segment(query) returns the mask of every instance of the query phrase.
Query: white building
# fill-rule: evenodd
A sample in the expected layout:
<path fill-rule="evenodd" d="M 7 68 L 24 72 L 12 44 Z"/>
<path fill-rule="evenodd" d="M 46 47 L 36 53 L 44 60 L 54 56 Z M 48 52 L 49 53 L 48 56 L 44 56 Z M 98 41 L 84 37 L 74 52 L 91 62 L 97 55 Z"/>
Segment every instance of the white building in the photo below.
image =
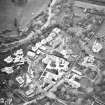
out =
<path fill-rule="evenodd" d="M 16 81 L 21 85 L 23 85 L 25 81 L 24 81 L 23 77 L 19 76 L 17 78 L 16 76 Z"/>
<path fill-rule="evenodd" d="M 47 42 L 49 42 L 53 40 L 53 37 L 51 37 L 55 35 L 50 34 L 46 39 Z"/>
<path fill-rule="evenodd" d="M 5 99 L 4 98 L 0 98 L 0 102 L 2 105 L 5 101 Z"/>
<path fill-rule="evenodd" d="M 46 39 L 42 39 L 41 42 L 42 46 L 43 45 L 47 43 L 47 40 Z"/>
<path fill-rule="evenodd" d="M 34 94 L 34 89 L 30 89 L 24 93 L 28 96 L 30 96 L 34 95 L 33 92 Z"/>
<path fill-rule="evenodd" d="M 55 82 L 58 78 L 58 74 L 57 76 L 56 74 L 49 72 L 48 71 L 44 79 L 46 80 L 49 79 L 50 81 L 55 80 Z"/>
<path fill-rule="evenodd" d="M 13 61 L 13 57 L 9 56 L 3 60 L 8 63 L 14 62 Z"/>
<path fill-rule="evenodd" d="M 44 46 L 41 46 L 40 48 L 41 50 L 45 50 L 48 49 Z"/>
<path fill-rule="evenodd" d="M 48 37 L 53 38 L 54 38 L 58 35 L 56 33 L 52 32 L 51 32 Z"/>
<path fill-rule="evenodd" d="M 68 77 L 67 82 L 71 85 L 73 86 L 71 87 L 78 88 L 81 86 L 79 82 L 79 81 L 81 78 L 82 77 L 76 74 L 74 74 L 69 78 Z"/>
<path fill-rule="evenodd" d="M 3 72 L 7 72 L 5 73 L 10 74 L 14 72 L 13 67 L 5 67 L 0 70 Z"/>
<path fill-rule="evenodd" d="M 32 57 L 32 58 L 35 57 L 36 54 L 34 52 L 30 51 L 28 51 L 27 54 L 27 56 Z"/>
<path fill-rule="evenodd" d="M 68 69 L 69 62 L 65 60 L 62 58 L 60 58 L 59 61 L 58 68 L 59 70 L 62 69 L 65 71 L 69 70 Z"/>
<path fill-rule="evenodd" d="M 74 67 L 70 70 L 73 70 L 71 71 L 81 76 L 83 74 L 78 70 L 76 69 L 78 68 Z"/>
<path fill-rule="evenodd" d="M 56 66 L 55 69 L 61 69 L 59 68 L 64 69 L 66 69 L 68 67 L 69 63 L 69 62 L 62 58 L 57 57 L 57 56 L 52 55 L 48 55 L 41 61 L 44 63 L 48 64 L 47 68 L 50 68 L 48 69 L 52 68 L 51 65 L 52 62 L 55 62 Z"/>
<path fill-rule="evenodd" d="M 36 48 L 38 48 L 42 46 L 42 44 L 43 43 L 40 42 L 36 43 L 35 47 L 36 45 Z"/>
<path fill-rule="evenodd" d="M 32 82 L 32 79 L 28 73 L 27 72 L 25 76 L 26 80 L 26 85 L 27 85 Z"/>
<path fill-rule="evenodd" d="M 94 56 L 90 55 L 85 57 L 84 58 L 84 59 L 82 63 L 80 64 L 87 67 L 92 66 L 94 66 L 94 60 L 95 62 Z"/>
<path fill-rule="evenodd" d="M 23 54 L 22 56 L 18 55 L 13 59 L 14 64 L 15 63 L 20 62 L 20 63 L 24 63 L 25 61 L 24 56 L 23 58 Z"/>
<path fill-rule="evenodd" d="M 17 50 L 14 54 L 15 56 L 22 55 L 23 55 L 23 49 L 21 49 Z"/>
<path fill-rule="evenodd" d="M 97 53 L 103 49 L 101 48 L 103 48 L 101 43 L 99 43 L 96 41 L 94 41 L 92 48 L 93 52 Z"/>
<path fill-rule="evenodd" d="M 57 34 L 59 34 L 61 31 L 61 29 L 60 29 L 56 27 L 57 28 L 55 28 L 51 31 L 54 32 Z"/>
<path fill-rule="evenodd" d="M 55 84 L 50 81 L 46 81 L 43 83 L 44 84 L 40 86 L 42 90 L 43 89 L 45 91 L 46 91 L 54 85 Z"/>
<path fill-rule="evenodd" d="M 32 46 L 32 51 L 35 51 L 33 52 L 37 51 L 38 48 L 36 46 Z"/>

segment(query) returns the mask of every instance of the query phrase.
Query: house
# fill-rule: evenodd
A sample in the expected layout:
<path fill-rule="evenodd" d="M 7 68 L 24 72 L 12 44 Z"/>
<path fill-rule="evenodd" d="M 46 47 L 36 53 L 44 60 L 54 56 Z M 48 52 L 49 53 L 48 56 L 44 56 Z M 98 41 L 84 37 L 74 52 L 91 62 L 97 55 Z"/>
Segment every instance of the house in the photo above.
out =
<path fill-rule="evenodd" d="M 92 47 L 92 51 L 95 53 L 97 53 L 102 50 L 103 46 L 102 48 L 102 44 L 96 41 L 95 40 Z"/>
<path fill-rule="evenodd" d="M 79 68 L 73 67 L 71 70 L 72 72 L 76 74 L 81 76 L 83 74 L 77 69 Z"/>
<path fill-rule="evenodd" d="M 40 48 L 41 50 L 45 50 L 48 49 L 44 46 L 41 46 Z"/>
<path fill-rule="evenodd" d="M 28 97 L 32 97 L 34 94 L 34 89 L 30 89 L 25 92 L 25 93 Z"/>
<path fill-rule="evenodd" d="M 18 76 L 17 78 L 16 76 L 16 81 L 21 85 L 19 86 L 23 86 L 23 85 L 25 81 L 22 76 Z"/>
<path fill-rule="evenodd" d="M 3 60 L 8 63 L 14 62 L 13 61 L 13 57 L 11 56 L 9 56 Z"/>
<path fill-rule="evenodd" d="M 59 58 L 60 57 L 54 56 L 54 55 L 48 55 L 42 61 L 43 63 L 46 63 L 48 65 L 45 67 L 49 69 L 59 69 L 60 70 L 60 69 L 63 69 L 66 70 L 68 68 L 69 62 L 62 58 Z M 55 64 L 54 64 L 55 63 Z M 54 66 L 55 65 L 55 66 Z"/>
<path fill-rule="evenodd" d="M 53 86 L 56 82 L 55 78 L 54 77 L 55 75 L 53 73 L 47 72 L 45 69 L 42 75 L 41 74 L 40 80 L 43 80 L 43 84 L 41 85 L 40 86 L 41 89 L 46 91 Z"/>
<path fill-rule="evenodd" d="M 36 43 L 35 47 L 36 45 L 36 48 L 38 48 L 42 46 L 42 44 L 43 43 L 40 42 Z M 43 38 L 43 40 L 44 40 L 44 39 Z"/>
<path fill-rule="evenodd" d="M 28 57 L 34 58 L 36 54 L 34 52 L 30 51 L 28 51 L 27 54 Z"/>
<path fill-rule="evenodd" d="M 46 39 L 42 39 L 41 42 L 42 46 L 43 45 L 47 43 L 47 40 Z M 40 47 L 41 47 L 41 46 L 40 45 Z"/>
<path fill-rule="evenodd" d="M 2 72 L 6 72 L 8 74 L 12 74 L 14 72 L 13 67 L 5 67 L 1 69 Z"/>
<path fill-rule="evenodd" d="M 54 82 L 58 79 L 58 75 L 56 73 L 48 72 L 47 72 L 45 77 L 44 80 L 49 79 L 49 80 Z"/>
<path fill-rule="evenodd" d="M 47 38 L 46 39 L 47 42 L 49 42 L 53 40 L 61 31 L 59 28 L 54 28 Z"/>
<path fill-rule="evenodd" d="M 22 56 L 23 54 L 23 49 L 21 49 L 17 50 L 14 54 L 16 56 L 20 56 L 18 55 Z"/>
<path fill-rule="evenodd" d="M 58 69 L 60 70 L 63 69 L 61 70 L 67 71 L 68 69 L 69 62 L 63 59 L 64 58 L 59 58 L 59 60 Z"/>
<path fill-rule="evenodd" d="M 32 50 L 33 52 L 37 51 L 38 48 L 36 46 L 32 46 Z"/>
<path fill-rule="evenodd" d="M 73 86 L 71 87 L 78 88 L 81 86 L 79 82 L 81 78 L 82 77 L 76 74 L 71 75 L 70 73 L 70 76 L 68 76 L 67 82 L 71 85 Z"/>
<path fill-rule="evenodd" d="M 32 80 L 31 76 L 27 73 L 25 75 L 25 84 L 26 86 L 30 84 L 32 81 Z"/>
<path fill-rule="evenodd" d="M 50 33 L 50 34 L 46 39 L 47 43 L 48 42 L 52 41 L 54 36 L 56 36 L 55 33 Z"/>
<path fill-rule="evenodd" d="M 60 29 L 56 27 L 57 28 L 55 28 L 51 31 L 57 34 L 59 34 L 61 31 L 61 29 Z"/>
<path fill-rule="evenodd" d="M 56 84 L 49 81 L 45 81 L 40 87 L 42 88 L 40 89 L 44 89 L 42 90 L 46 91 L 52 87 L 54 86 L 52 85 Z"/>
<path fill-rule="evenodd" d="M 92 66 L 93 68 L 94 64 L 94 60 L 95 62 L 94 56 L 90 55 L 85 57 L 84 56 L 83 62 L 81 64 L 82 66 L 89 67 L 90 66 L 91 67 Z"/>
<path fill-rule="evenodd" d="M 54 38 L 58 35 L 56 33 L 52 32 L 51 32 L 48 37 Z"/>

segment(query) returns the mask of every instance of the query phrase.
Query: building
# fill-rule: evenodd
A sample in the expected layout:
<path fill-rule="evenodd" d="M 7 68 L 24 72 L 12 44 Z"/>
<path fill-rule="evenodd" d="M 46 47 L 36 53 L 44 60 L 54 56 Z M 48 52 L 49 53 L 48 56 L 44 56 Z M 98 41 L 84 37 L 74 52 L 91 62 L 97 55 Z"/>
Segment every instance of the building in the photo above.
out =
<path fill-rule="evenodd" d="M 55 28 L 51 31 L 57 34 L 59 34 L 61 31 L 61 29 L 60 29 L 56 27 L 57 28 Z"/>
<path fill-rule="evenodd" d="M 34 52 L 30 51 L 28 51 L 27 54 L 28 57 L 34 58 L 36 54 Z"/>
<path fill-rule="evenodd" d="M 2 72 L 6 72 L 8 74 L 12 74 L 14 72 L 13 67 L 5 67 L 1 69 Z"/>
<path fill-rule="evenodd" d="M 46 91 L 52 87 L 53 87 L 55 83 L 54 83 L 50 81 L 45 81 L 47 82 L 42 82 L 44 83 L 40 86 L 42 90 L 43 89 L 45 91 Z"/>
<path fill-rule="evenodd" d="M 34 89 L 30 89 L 26 91 L 25 94 L 26 96 L 30 97 L 34 96 Z"/>
<path fill-rule="evenodd" d="M 52 55 L 51 57 L 51 55 L 47 55 L 46 58 L 45 58 L 41 61 L 46 64 L 47 64 L 45 69 L 40 78 L 43 78 L 44 82 L 44 86 L 42 86 L 44 90 L 45 88 L 45 90 L 48 89 L 54 85 L 57 81 L 58 80 L 61 78 L 68 69 L 68 64 L 70 63 L 66 61 L 62 58 L 57 57 Z"/>
<path fill-rule="evenodd" d="M 68 78 L 66 78 L 66 81 L 74 88 L 79 88 L 81 86 L 79 82 L 81 78 L 82 77 L 76 74 L 69 74 Z"/>
<path fill-rule="evenodd" d="M 71 70 L 72 72 L 76 74 L 81 76 L 82 74 L 83 73 L 79 71 L 77 67 L 73 67 Z"/>
<path fill-rule="evenodd" d="M 22 76 L 18 76 L 17 78 L 16 76 L 16 81 L 21 85 L 19 86 L 23 86 L 23 85 L 25 81 Z"/>
<path fill-rule="evenodd" d="M 97 53 L 102 50 L 103 46 L 102 48 L 102 44 L 96 41 L 95 40 L 92 47 L 92 51 L 95 53 Z"/>
<path fill-rule="evenodd" d="M 14 54 L 16 56 L 20 56 L 18 55 L 22 56 L 23 54 L 23 49 L 21 49 L 17 50 Z"/>
<path fill-rule="evenodd" d="M 81 64 L 82 66 L 89 67 L 93 67 L 94 65 L 94 60 L 95 62 L 94 56 L 90 55 L 85 57 L 84 56 L 83 62 Z"/>
<path fill-rule="evenodd" d="M 32 81 L 31 75 L 33 74 L 28 75 L 30 74 L 28 73 L 26 73 L 25 76 L 25 85 L 28 86 Z"/>
<path fill-rule="evenodd" d="M 46 68 L 51 69 L 56 69 L 61 70 L 61 69 L 65 71 L 68 69 L 69 62 L 62 58 L 56 57 L 58 56 L 51 55 L 47 55 L 46 58 L 43 59 L 42 62 L 47 64 Z"/>
<path fill-rule="evenodd" d="M 47 43 L 47 40 L 46 39 L 42 39 L 41 42 L 42 46 L 43 45 Z M 40 47 L 41 47 L 41 46 L 40 45 Z"/>
<path fill-rule="evenodd" d="M 8 63 L 14 62 L 13 61 L 13 57 L 11 56 L 9 56 L 3 60 Z"/>
<path fill-rule="evenodd" d="M 32 46 L 32 50 L 33 52 L 37 51 L 38 48 L 36 46 Z"/>

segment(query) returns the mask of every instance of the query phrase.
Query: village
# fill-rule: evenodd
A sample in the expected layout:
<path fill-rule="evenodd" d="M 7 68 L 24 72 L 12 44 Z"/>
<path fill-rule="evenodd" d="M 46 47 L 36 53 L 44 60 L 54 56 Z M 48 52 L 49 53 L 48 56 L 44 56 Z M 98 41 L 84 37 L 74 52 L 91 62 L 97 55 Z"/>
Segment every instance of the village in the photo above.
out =
<path fill-rule="evenodd" d="M 98 90 L 97 89 L 101 82 L 104 75 L 104 69 L 101 67 L 104 67 L 104 61 L 105 55 L 104 57 L 105 46 L 104 48 L 105 43 L 102 39 L 105 37 L 101 34 L 104 34 L 100 28 L 101 26 L 103 30 L 105 23 L 105 10 L 104 12 L 105 7 L 98 5 L 93 4 L 79 1 L 75 1 L 73 7 L 73 13 L 67 15 L 68 11 L 60 13 L 59 11 L 60 5 L 57 4 L 56 3 L 56 0 L 53 1 L 48 9 L 49 17 L 47 22 L 38 30 L 34 28 L 29 34 L 31 36 L 35 35 L 35 32 L 38 32 L 38 40 L 34 41 L 33 39 L 33 43 L 29 45 L 25 51 L 23 49 L 19 49 L 11 55 L 7 56 L 4 60 L 7 64 L 13 66 L 8 66 L 1 69 L 2 72 L 15 77 L 9 82 L 9 86 L 12 87 L 11 81 L 16 84 L 17 88 L 14 89 L 14 93 L 21 99 L 25 102 L 20 105 L 31 105 L 31 103 L 36 103 L 38 105 L 38 101 L 40 104 L 40 100 L 47 99 L 56 100 L 63 105 L 85 105 L 81 103 L 84 99 L 89 104 L 85 104 L 88 105 L 96 105 L 96 103 L 99 105 L 103 105 L 105 104 L 103 100 L 99 99 L 97 93 L 94 92 Z M 42 25 L 40 18 L 35 24 Z M 23 72 L 21 68 L 25 66 L 23 65 L 28 65 Z M 54 2 L 58 7 L 55 8 L 55 12 L 53 9 Z M 42 30 L 48 28 L 46 27 L 51 27 L 43 33 Z M 64 1 L 64 8 L 68 6 Z M 69 16 L 71 20 L 65 21 Z M 52 10 L 56 13 L 51 13 L 51 10 Z M 60 21 L 63 17 L 65 19 Z M 3 101 L 2 97 L 0 101 Z M 47 105 L 46 103 L 41 105 Z M 57 12 L 59 14 L 57 17 Z M 15 105 L 14 103 L 10 105 Z M 61 14 L 61 18 L 59 17 Z M 12 75 L 15 74 L 15 76 Z M 98 35 L 97 33 L 98 30 Z M 18 105 L 20 104 L 15 104 Z M 10 101 L 11 104 L 11 100 Z"/>

